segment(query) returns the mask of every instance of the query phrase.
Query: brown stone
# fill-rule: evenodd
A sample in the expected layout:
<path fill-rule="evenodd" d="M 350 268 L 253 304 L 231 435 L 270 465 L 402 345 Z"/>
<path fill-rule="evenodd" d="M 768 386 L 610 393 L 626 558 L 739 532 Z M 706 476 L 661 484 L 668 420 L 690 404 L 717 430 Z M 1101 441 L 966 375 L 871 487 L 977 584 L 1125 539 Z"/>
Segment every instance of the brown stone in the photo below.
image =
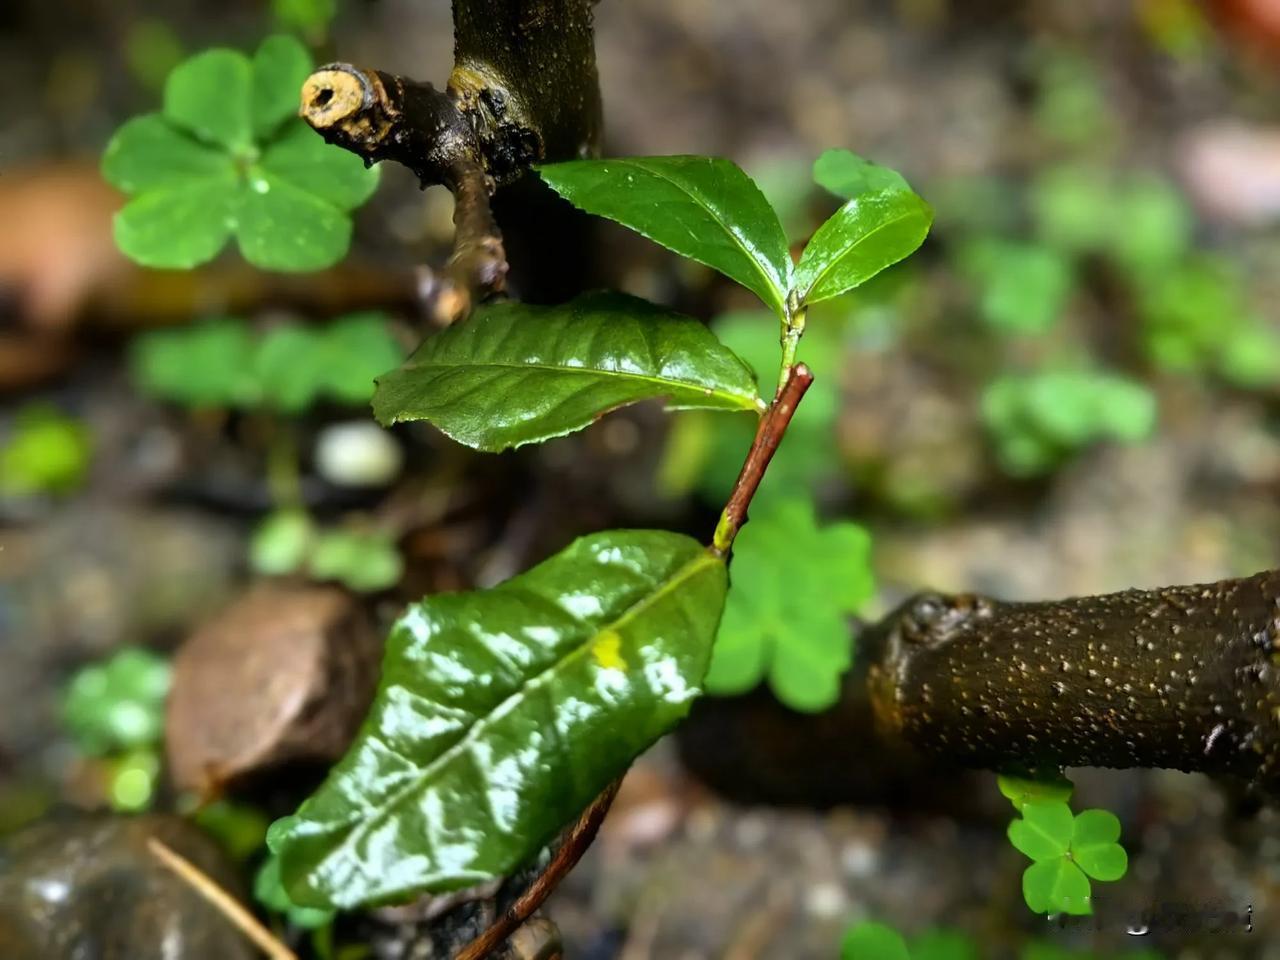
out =
<path fill-rule="evenodd" d="M 344 753 L 368 708 L 376 685 L 381 646 L 364 609 L 352 595 L 333 587 L 269 584 L 254 588 L 201 628 L 182 645 L 175 659 L 173 683 L 167 707 L 166 748 L 170 773 L 175 786 L 210 798 L 238 779 L 280 765 L 298 762 L 332 763 Z"/>

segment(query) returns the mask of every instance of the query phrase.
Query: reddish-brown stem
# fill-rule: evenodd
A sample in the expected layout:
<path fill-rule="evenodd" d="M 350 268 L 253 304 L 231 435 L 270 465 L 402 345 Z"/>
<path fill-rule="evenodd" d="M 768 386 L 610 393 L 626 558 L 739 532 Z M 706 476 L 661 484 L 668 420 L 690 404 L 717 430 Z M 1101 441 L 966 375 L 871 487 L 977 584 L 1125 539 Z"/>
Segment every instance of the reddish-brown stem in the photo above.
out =
<path fill-rule="evenodd" d="M 454 960 L 483 960 L 499 947 L 524 923 L 532 916 L 563 879 L 576 865 L 593 841 L 616 795 L 621 783 L 620 777 L 607 787 L 591 804 L 568 830 L 548 865 L 523 894 L 487 929 L 455 955 Z"/>
<path fill-rule="evenodd" d="M 754 440 L 717 526 L 712 549 L 721 556 L 727 552 L 740 528 L 746 521 L 749 506 L 779 445 L 783 438 L 799 403 L 813 381 L 813 374 L 805 363 L 799 363 L 789 368 L 775 399 L 761 419 Z"/>

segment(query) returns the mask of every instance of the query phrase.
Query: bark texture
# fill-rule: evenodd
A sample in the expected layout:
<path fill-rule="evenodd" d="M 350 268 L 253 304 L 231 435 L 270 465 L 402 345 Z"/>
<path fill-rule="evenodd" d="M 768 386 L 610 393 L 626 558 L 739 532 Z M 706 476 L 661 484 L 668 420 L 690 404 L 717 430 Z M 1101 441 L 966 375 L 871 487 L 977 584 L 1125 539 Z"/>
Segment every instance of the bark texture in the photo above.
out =
<path fill-rule="evenodd" d="M 920 594 L 862 637 L 859 655 L 867 665 L 867 685 L 879 727 L 922 751 L 966 765 L 1010 772 L 1044 770 L 1066 766 L 1159 767 L 1242 776 L 1273 793 L 1280 782 L 1280 570 L 1240 579 L 1039 603 L 1006 603 L 975 595 Z"/>
<path fill-rule="evenodd" d="M 601 124 L 601 106 L 595 60 L 591 2 L 587 0 L 454 0 L 455 63 L 444 92 L 426 83 L 344 63 L 331 63 L 312 73 L 302 89 L 300 115 L 327 141 L 358 154 L 369 164 L 390 159 L 411 168 L 423 186 L 443 183 L 456 195 L 454 250 L 444 271 L 422 271 L 419 288 L 431 320 L 444 325 L 466 314 L 475 301 L 503 291 L 508 267 L 501 236 L 488 202 L 497 187 L 517 181 L 533 164 L 585 157 L 596 152 Z"/>

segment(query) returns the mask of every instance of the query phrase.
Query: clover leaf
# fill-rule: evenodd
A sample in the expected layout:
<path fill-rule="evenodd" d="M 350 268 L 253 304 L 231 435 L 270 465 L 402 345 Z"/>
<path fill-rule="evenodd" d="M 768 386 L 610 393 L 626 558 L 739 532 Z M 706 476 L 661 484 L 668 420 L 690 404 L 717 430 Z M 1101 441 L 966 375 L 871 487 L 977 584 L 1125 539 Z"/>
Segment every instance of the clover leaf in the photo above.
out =
<path fill-rule="evenodd" d="M 316 580 L 338 580 L 350 589 L 359 592 L 375 592 L 396 585 L 403 572 L 403 560 L 392 537 L 384 533 L 337 530 L 322 534 L 315 543 L 309 557 L 308 572 Z"/>
<path fill-rule="evenodd" d="M 818 527 L 810 500 L 789 498 L 763 503 L 736 539 L 731 572 L 731 586 L 705 683 L 710 692 L 722 694 L 744 693 L 766 678 L 778 699 L 795 710 L 816 712 L 832 706 L 840 695 L 840 676 L 848 669 L 852 657 L 847 616 L 859 610 L 875 591 L 869 559 L 870 537 L 863 528 L 847 522 Z"/>
<path fill-rule="evenodd" d="M 326 143 L 296 117 L 299 89 L 314 66 L 310 55 L 298 39 L 275 35 L 264 40 L 252 59 L 234 50 L 209 49 L 185 61 L 171 72 L 165 84 L 162 111 L 135 117 L 118 129 L 103 154 L 103 177 L 131 198 L 116 215 L 114 227 L 117 246 L 143 266 L 186 269 L 211 260 L 234 235 L 244 258 L 259 268 L 282 271 L 318 270 L 334 264 L 346 253 L 352 229 L 348 212 L 363 203 L 375 189 L 379 176 L 356 156 Z"/>
<path fill-rule="evenodd" d="M 1090 809 L 1073 816 L 1064 798 L 1070 794 L 1070 784 L 1061 780 L 1045 784 L 1002 778 L 1001 790 L 1020 809 L 1022 816 L 1009 824 L 1008 835 L 1014 847 L 1034 861 L 1023 874 L 1024 900 L 1037 913 L 1090 914 L 1091 880 L 1112 881 L 1120 879 L 1127 870 L 1127 855 L 1119 843 L 1120 823 L 1114 815 L 1104 810 Z"/>
<path fill-rule="evenodd" d="M 0 447 L 0 495 L 65 494 L 73 492 L 82 484 L 88 471 L 92 449 L 92 444 L 88 429 L 81 421 L 65 416 L 54 408 L 39 403 L 23 407 L 14 417 L 12 434 Z"/>
<path fill-rule="evenodd" d="M 911 960 L 904 938 L 895 930 L 881 923 L 866 921 L 854 926 L 847 931 L 842 940 L 840 956 L 841 960 Z"/>

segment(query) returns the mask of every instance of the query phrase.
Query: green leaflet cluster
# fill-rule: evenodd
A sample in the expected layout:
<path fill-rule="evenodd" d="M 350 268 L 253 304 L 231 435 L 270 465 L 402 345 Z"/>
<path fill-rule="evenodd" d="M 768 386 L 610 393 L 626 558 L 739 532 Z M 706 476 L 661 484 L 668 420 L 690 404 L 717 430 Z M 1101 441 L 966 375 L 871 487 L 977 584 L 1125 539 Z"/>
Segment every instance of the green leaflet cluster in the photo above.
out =
<path fill-rule="evenodd" d="M 1023 894 L 1028 907 L 1036 913 L 1086 915 L 1092 913 L 1090 880 L 1107 882 L 1119 880 L 1127 870 L 1127 854 L 1119 844 L 1120 822 L 1110 811 L 1091 809 L 1073 815 L 1068 803 L 1072 788 L 1071 782 L 1063 780 L 1045 782 L 1000 776 L 999 788 L 1021 815 L 1009 825 L 1008 835 L 1012 845 L 1034 862 L 1023 874 Z"/>
<path fill-rule="evenodd" d="M 386 316 L 375 311 L 346 315 L 321 328 L 282 323 L 258 335 L 245 322 L 232 319 L 214 319 L 186 328 L 150 332 L 133 339 L 131 361 L 134 379 L 144 393 L 189 407 L 268 409 L 285 413 L 298 413 L 323 400 L 347 406 L 366 404 L 373 392 L 374 378 L 402 360 L 405 353 L 392 333 Z"/>
<path fill-rule="evenodd" d="M 378 170 L 366 168 L 358 157 L 326 143 L 296 116 L 300 87 L 315 65 L 309 53 L 297 39 L 283 35 L 266 38 L 251 58 L 235 50 L 206 49 L 174 68 L 165 82 L 162 111 L 130 119 L 114 134 L 103 155 L 103 177 L 131 198 L 114 218 L 116 244 L 127 256 L 148 267 L 187 269 L 212 260 L 234 235 L 245 259 L 264 270 L 312 271 L 335 264 L 347 251 L 351 232 L 349 212 L 366 201 L 378 184 Z"/>

